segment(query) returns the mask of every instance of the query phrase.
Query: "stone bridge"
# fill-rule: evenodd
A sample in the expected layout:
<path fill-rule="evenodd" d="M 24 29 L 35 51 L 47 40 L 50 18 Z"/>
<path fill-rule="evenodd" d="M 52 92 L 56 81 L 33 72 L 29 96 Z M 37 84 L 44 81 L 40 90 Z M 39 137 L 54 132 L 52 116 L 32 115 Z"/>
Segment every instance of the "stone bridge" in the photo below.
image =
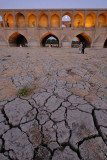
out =
<path fill-rule="evenodd" d="M 75 37 L 79 42 L 81 42 L 85 41 L 87 47 L 98 47 L 100 48 L 107 47 L 107 9 L 22 9 L 1 9 L 0 12 L 0 46 L 21 46 L 18 44 L 23 44 L 26 46 L 25 44 L 30 47 L 38 47 L 43 46 L 47 39 L 48 38 L 52 36 L 56 38 L 58 42 L 58 47 L 72 47 L 72 41 Z"/>

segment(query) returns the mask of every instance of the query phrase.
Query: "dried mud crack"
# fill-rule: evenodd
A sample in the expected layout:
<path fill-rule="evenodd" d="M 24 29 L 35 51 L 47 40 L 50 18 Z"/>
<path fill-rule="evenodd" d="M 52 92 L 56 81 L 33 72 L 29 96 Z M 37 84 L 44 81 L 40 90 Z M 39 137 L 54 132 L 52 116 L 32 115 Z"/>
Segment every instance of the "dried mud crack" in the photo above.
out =
<path fill-rule="evenodd" d="M 107 82 L 106 65 L 107 57 L 105 49 L 99 50 L 92 49 L 94 50 L 87 49 L 87 55 L 77 55 L 77 49 L 57 49 L 48 50 L 47 48 L 41 49 L 28 49 L 24 48 L 23 51 L 16 48 L 8 48 L 8 54 L 11 55 L 7 61 L 1 61 L 6 56 L 6 48 L 1 48 L 0 55 L 2 59 L 0 59 L 0 121 L 0 160 L 72 160 L 107 160 Z M 21 96 L 17 97 L 18 90 L 26 86 L 31 87 L 35 86 L 34 90 L 27 97 Z M 30 52 L 30 58 L 26 59 L 25 53 Z"/>

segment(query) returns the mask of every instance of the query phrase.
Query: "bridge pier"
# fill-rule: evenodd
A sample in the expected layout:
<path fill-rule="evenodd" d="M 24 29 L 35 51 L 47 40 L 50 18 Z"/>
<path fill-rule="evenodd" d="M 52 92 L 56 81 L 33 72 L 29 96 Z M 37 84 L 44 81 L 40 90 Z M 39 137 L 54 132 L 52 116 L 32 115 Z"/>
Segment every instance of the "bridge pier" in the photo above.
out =
<path fill-rule="evenodd" d="M 28 47 L 40 47 L 40 43 L 39 42 L 35 40 L 36 41 L 29 41 L 28 43 Z"/>
<path fill-rule="evenodd" d="M 71 42 L 62 42 L 62 47 L 65 48 L 71 48 Z"/>
<path fill-rule="evenodd" d="M 91 44 L 91 48 L 103 48 L 104 47 L 104 43 L 100 43 L 96 42 L 98 43 L 93 43 Z"/>

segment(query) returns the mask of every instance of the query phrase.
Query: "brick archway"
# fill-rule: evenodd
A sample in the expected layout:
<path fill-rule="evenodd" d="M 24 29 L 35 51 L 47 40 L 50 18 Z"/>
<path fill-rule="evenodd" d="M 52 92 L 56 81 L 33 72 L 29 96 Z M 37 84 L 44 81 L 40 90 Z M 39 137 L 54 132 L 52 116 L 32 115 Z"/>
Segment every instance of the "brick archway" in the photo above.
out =
<path fill-rule="evenodd" d="M 84 33 L 81 33 L 75 36 L 75 39 L 76 37 L 78 41 L 81 42 L 85 42 L 86 46 L 87 47 L 91 47 L 91 41 L 92 43 L 91 37 L 87 34 L 83 32 Z"/>
<path fill-rule="evenodd" d="M 10 46 L 18 46 L 16 47 L 23 46 L 23 47 L 27 46 L 28 41 L 27 40 L 23 35 L 17 32 L 14 33 L 10 36 L 8 41 Z"/>
<path fill-rule="evenodd" d="M 28 14 L 27 17 L 27 23 L 28 27 L 36 27 L 37 25 L 37 19 L 36 15 L 32 12 Z"/>
<path fill-rule="evenodd" d="M 47 39 L 50 39 L 48 38 L 53 37 L 54 40 L 55 38 L 55 41 L 50 41 L 50 43 L 47 43 L 51 45 L 52 43 L 52 46 L 57 47 L 59 47 L 59 39 L 53 34 L 49 32 L 50 33 L 48 33 L 43 36 L 42 37 L 40 41 L 41 45 L 41 46 L 45 47 L 50 45 L 46 45 Z"/>
<path fill-rule="evenodd" d="M 107 48 L 107 38 L 104 43 L 104 48 Z"/>
<path fill-rule="evenodd" d="M 16 23 L 17 27 L 25 27 L 25 16 L 21 13 L 17 13 L 15 17 L 16 19 Z"/>
<path fill-rule="evenodd" d="M 5 27 L 14 27 L 14 22 L 13 15 L 11 13 L 7 12 L 4 17 L 5 21 Z"/>

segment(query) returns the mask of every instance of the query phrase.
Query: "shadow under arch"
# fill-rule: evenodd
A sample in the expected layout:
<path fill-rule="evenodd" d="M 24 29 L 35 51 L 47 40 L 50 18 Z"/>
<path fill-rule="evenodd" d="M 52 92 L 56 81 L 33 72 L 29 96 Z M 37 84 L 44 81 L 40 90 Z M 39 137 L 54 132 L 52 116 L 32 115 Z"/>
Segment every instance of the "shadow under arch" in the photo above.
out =
<path fill-rule="evenodd" d="M 102 47 L 107 48 L 107 38 L 104 43 L 104 46 Z"/>
<path fill-rule="evenodd" d="M 86 47 L 91 47 L 91 43 L 92 41 L 90 37 L 90 36 L 85 33 L 81 33 L 75 36 L 75 37 L 78 41 L 83 43 L 84 41 L 86 45 Z"/>
<path fill-rule="evenodd" d="M 23 47 L 27 47 L 27 45 L 28 43 L 26 38 L 21 34 L 17 32 L 13 33 L 9 38 L 8 43 L 9 41 L 9 46 L 14 46 L 18 47 L 22 46 Z"/>
<path fill-rule="evenodd" d="M 45 34 L 40 40 L 41 46 L 45 47 L 49 47 L 51 44 L 51 47 L 59 47 L 59 39 L 53 34 L 49 32 L 50 33 Z"/>

